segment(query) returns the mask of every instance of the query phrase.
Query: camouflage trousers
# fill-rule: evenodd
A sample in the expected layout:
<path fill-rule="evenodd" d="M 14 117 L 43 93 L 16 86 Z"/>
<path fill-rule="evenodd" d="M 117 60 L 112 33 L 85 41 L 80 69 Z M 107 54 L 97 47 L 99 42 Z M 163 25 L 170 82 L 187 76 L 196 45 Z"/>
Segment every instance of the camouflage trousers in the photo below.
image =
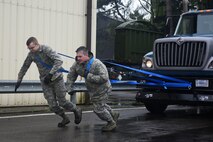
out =
<path fill-rule="evenodd" d="M 49 84 L 45 84 L 42 80 L 41 83 L 45 99 L 47 100 L 50 110 L 59 115 L 63 114 L 64 113 L 64 109 L 74 112 L 73 111 L 77 110 L 76 109 L 76 105 L 69 101 L 65 99 L 66 93 L 66 88 L 63 77 L 58 77 L 58 78 Z"/>
<path fill-rule="evenodd" d="M 97 96 L 93 96 L 92 95 L 91 100 L 93 104 L 93 109 L 95 113 L 100 119 L 108 122 L 113 121 L 112 115 L 113 111 L 110 106 L 106 104 L 107 102 L 109 93 L 105 93 L 107 94 L 101 94 Z"/>

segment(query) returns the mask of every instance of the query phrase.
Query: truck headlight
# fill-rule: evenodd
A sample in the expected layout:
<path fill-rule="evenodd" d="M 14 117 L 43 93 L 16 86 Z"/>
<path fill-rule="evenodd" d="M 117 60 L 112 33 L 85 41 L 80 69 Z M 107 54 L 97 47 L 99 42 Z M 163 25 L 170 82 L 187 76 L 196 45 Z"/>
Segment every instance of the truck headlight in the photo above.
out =
<path fill-rule="evenodd" d="M 146 60 L 145 62 L 145 66 L 148 68 L 152 68 L 153 64 L 151 60 Z"/>
<path fill-rule="evenodd" d="M 153 62 L 153 52 L 147 52 L 149 53 L 145 54 L 142 60 L 142 69 L 149 69 L 147 70 L 151 69 L 151 71 L 154 67 Z"/>
<path fill-rule="evenodd" d="M 144 59 L 142 64 L 142 68 L 152 68 L 153 67 L 153 63 L 151 59 Z"/>

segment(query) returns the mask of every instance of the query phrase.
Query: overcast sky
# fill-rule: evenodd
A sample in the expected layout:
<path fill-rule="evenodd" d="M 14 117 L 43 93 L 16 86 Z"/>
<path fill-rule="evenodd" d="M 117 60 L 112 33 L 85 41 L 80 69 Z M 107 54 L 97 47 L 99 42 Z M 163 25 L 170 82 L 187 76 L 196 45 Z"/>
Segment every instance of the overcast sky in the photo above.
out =
<path fill-rule="evenodd" d="M 130 5 L 131 10 L 135 10 L 139 5 L 140 7 L 140 4 L 138 0 L 133 0 L 131 6 Z M 126 4 L 127 4 L 129 0 L 122 0 L 126 6 Z"/>
<path fill-rule="evenodd" d="M 140 0 L 132 0 L 132 5 L 131 3 L 130 8 L 131 12 L 135 10 L 135 9 L 141 5 L 139 1 Z M 150 18 L 150 14 L 149 14 L 145 16 L 145 19 L 149 19 Z M 129 0 L 122 0 L 126 6 L 126 4 L 127 4 Z M 140 1 L 143 3 L 143 0 Z M 144 12 L 145 12 L 145 11 L 144 10 Z"/>

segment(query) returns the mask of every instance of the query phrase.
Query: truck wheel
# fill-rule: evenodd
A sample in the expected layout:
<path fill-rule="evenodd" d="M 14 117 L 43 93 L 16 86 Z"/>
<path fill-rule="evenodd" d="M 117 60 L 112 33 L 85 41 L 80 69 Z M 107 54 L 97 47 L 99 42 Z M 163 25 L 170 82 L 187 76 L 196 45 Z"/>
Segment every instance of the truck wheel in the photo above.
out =
<path fill-rule="evenodd" d="M 166 109 L 168 105 L 166 104 L 155 102 L 153 103 L 144 103 L 145 106 L 148 111 L 154 114 L 158 114 L 163 113 Z"/>

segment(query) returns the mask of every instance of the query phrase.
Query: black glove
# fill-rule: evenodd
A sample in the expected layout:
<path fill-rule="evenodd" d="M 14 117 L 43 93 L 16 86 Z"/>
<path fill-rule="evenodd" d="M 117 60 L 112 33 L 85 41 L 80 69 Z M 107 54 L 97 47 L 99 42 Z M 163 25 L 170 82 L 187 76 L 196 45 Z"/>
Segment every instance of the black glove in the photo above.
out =
<path fill-rule="evenodd" d="M 51 81 L 53 74 L 51 74 L 49 73 L 44 79 L 44 83 L 47 84 L 49 84 Z"/>
<path fill-rule="evenodd" d="M 15 93 L 19 87 L 21 83 L 21 81 L 17 81 L 16 85 L 15 86 Z"/>

